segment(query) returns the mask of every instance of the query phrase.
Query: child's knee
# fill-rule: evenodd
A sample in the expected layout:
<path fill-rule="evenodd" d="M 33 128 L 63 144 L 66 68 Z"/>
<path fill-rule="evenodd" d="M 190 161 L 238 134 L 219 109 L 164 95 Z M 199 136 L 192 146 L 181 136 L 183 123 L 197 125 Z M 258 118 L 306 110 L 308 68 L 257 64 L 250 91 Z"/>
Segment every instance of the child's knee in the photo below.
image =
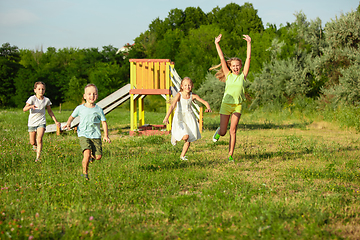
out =
<path fill-rule="evenodd" d="M 95 156 L 96 160 L 100 160 L 102 157 L 102 155 L 97 155 Z"/>
<path fill-rule="evenodd" d="M 189 135 L 184 135 L 182 139 L 182 140 L 187 141 L 189 139 Z"/>
<path fill-rule="evenodd" d="M 227 130 L 226 129 L 222 131 L 221 132 L 221 128 L 218 133 L 221 137 L 222 136 L 226 135 Z"/>

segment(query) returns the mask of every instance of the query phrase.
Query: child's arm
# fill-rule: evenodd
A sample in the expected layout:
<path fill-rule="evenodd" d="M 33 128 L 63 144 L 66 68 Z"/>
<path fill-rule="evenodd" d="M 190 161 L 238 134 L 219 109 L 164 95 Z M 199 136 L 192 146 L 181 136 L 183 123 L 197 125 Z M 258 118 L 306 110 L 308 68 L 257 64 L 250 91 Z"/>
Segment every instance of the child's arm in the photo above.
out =
<path fill-rule="evenodd" d="M 68 119 L 68 120 L 65 126 L 64 125 L 64 129 L 69 129 L 70 131 L 71 125 L 72 120 L 73 122 L 74 117 L 70 116 Z"/>
<path fill-rule="evenodd" d="M 30 109 L 34 109 L 37 107 L 34 105 L 32 105 L 28 103 L 27 102 L 23 109 L 24 112 L 28 111 Z"/>
<path fill-rule="evenodd" d="M 220 40 L 221 40 L 222 34 L 219 35 L 219 36 L 215 38 L 215 45 L 219 56 L 221 61 L 222 69 L 225 75 L 226 77 L 230 71 L 228 68 L 227 64 L 222 51 L 219 44 Z"/>
<path fill-rule="evenodd" d="M 111 143 L 111 141 L 108 135 L 108 126 L 106 121 L 102 121 L 102 125 L 104 133 L 103 141 L 110 143 Z"/>
<path fill-rule="evenodd" d="M 50 105 L 46 107 L 48 108 L 47 109 L 48 113 L 54 121 L 56 125 L 60 128 L 61 127 L 61 123 L 57 121 L 57 120 L 52 110 Z"/>
<path fill-rule="evenodd" d="M 205 112 L 212 112 L 211 108 L 210 107 L 210 106 L 207 101 L 204 100 L 197 95 L 196 94 L 192 94 L 193 99 L 198 101 L 205 105 L 207 109 L 206 108 Z"/>
<path fill-rule="evenodd" d="M 173 100 L 172 104 L 171 104 L 165 117 L 163 121 L 164 124 L 168 124 L 169 123 L 168 119 L 170 115 L 175 107 L 177 102 L 179 101 L 180 97 L 180 93 L 177 93 L 177 94 Z"/>
<path fill-rule="evenodd" d="M 250 63 L 251 59 L 251 40 L 250 36 L 246 35 L 242 35 L 245 37 L 243 39 L 247 41 L 247 57 L 244 65 L 243 72 L 245 78 L 245 80 L 249 72 Z"/>

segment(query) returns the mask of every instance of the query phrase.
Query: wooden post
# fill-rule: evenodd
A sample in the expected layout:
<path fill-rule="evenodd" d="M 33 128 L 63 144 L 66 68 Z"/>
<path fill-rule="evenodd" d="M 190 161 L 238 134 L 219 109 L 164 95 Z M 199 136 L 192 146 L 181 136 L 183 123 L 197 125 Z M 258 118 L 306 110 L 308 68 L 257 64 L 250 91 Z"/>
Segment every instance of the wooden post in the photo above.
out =
<path fill-rule="evenodd" d="M 200 133 L 202 133 L 203 125 L 203 107 L 200 107 L 199 114 L 199 127 Z"/>
<path fill-rule="evenodd" d="M 145 123 L 144 102 L 144 96 L 140 96 L 142 97 L 139 97 L 138 101 L 139 111 L 139 126 L 143 126 Z"/>

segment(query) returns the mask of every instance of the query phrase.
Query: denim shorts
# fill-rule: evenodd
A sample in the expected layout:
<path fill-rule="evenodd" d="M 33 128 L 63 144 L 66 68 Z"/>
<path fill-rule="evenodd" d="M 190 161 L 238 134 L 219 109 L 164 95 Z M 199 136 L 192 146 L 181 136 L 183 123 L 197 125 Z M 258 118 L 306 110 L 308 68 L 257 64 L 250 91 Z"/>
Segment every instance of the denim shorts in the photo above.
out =
<path fill-rule="evenodd" d="M 28 126 L 28 132 L 36 132 L 38 128 L 44 128 L 46 131 L 46 124 L 41 124 L 37 126 Z"/>

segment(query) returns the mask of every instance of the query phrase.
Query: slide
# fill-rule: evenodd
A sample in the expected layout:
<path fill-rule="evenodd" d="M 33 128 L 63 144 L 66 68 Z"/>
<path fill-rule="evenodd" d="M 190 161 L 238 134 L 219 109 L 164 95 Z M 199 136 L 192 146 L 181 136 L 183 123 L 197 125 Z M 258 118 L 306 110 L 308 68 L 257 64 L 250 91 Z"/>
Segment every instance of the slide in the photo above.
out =
<path fill-rule="evenodd" d="M 123 87 L 106 97 L 100 101 L 96 103 L 99 106 L 103 109 L 105 115 L 113 110 L 129 99 L 130 99 L 130 95 L 129 92 L 131 87 L 129 83 Z M 46 126 L 46 130 L 45 133 L 56 132 L 57 130 L 56 126 L 57 125 L 54 124 Z M 71 124 L 71 128 L 76 127 L 79 123 L 79 117 L 78 117 L 73 120 Z M 66 124 L 66 122 L 62 123 L 61 124 L 61 130 Z"/>

